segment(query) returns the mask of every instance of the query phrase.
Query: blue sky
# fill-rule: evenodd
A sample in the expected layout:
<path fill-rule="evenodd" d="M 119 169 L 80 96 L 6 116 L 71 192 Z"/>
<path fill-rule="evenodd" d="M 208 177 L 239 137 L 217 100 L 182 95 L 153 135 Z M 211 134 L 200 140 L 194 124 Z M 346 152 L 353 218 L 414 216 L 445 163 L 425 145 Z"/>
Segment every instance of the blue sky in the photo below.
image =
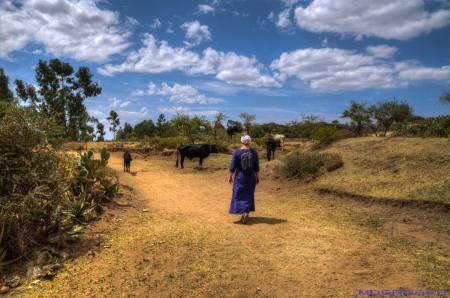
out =
<path fill-rule="evenodd" d="M 377 1 L 319 0 L 252 0 L 154 1 L 34 0 L 16 1 L 2 0 L 0 6 L 0 67 L 5 69 L 11 80 L 20 79 L 34 82 L 33 67 L 39 59 L 61 58 L 75 66 L 87 65 L 92 70 L 103 88 L 102 95 L 85 101 L 89 112 L 103 121 L 112 108 L 118 112 L 123 122 L 136 123 L 144 119 L 155 119 L 160 112 L 170 118 L 176 112 L 203 115 L 210 119 L 219 110 L 236 120 L 241 112 L 256 114 L 256 122 L 286 122 L 299 119 L 303 115 L 314 114 L 330 121 L 338 118 L 352 99 L 370 104 L 380 100 L 395 98 L 408 101 L 414 108 L 416 114 L 427 116 L 449 114 L 450 106 L 439 102 L 438 96 L 448 89 L 450 64 L 449 5 L 447 1 L 431 0 L 381 0 Z"/>

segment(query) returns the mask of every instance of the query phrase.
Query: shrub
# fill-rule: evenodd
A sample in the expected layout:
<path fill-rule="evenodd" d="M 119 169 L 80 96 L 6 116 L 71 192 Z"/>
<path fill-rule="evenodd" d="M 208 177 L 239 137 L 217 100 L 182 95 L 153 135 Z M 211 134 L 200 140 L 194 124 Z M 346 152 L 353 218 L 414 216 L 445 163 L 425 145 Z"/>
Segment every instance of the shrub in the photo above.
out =
<path fill-rule="evenodd" d="M 324 165 L 326 170 L 329 172 L 333 171 L 343 166 L 343 161 L 340 155 L 331 153 L 329 154 L 322 154 L 325 160 L 324 161 Z"/>
<path fill-rule="evenodd" d="M 314 129 L 311 138 L 316 141 L 315 147 L 316 149 L 323 148 L 342 138 L 342 135 L 340 131 L 336 128 L 332 126 L 324 126 L 322 127 L 318 127 Z"/>
<path fill-rule="evenodd" d="M 58 205 L 65 197 L 66 178 L 63 172 L 59 171 L 61 159 L 49 144 L 50 139 L 45 126 L 46 121 L 29 109 L 19 108 L 11 108 L 5 115 L 0 123 L 0 224 L 4 230 L 2 245 L 11 257 L 21 255 L 49 234 L 56 227 L 51 223 L 55 223 L 54 219 Z"/>
<path fill-rule="evenodd" d="M 286 157 L 283 161 L 281 165 L 278 170 L 282 175 L 288 178 L 303 179 L 310 177 L 314 178 L 319 176 L 326 171 L 332 171 L 342 166 L 343 162 L 339 155 L 335 154 L 319 153 L 314 152 L 310 153 L 306 153 L 294 152 Z"/>
<path fill-rule="evenodd" d="M 94 160 L 92 151 L 81 155 L 79 159 L 65 158 L 63 154 L 58 153 L 51 144 L 58 144 L 58 138 L 53 125 L 30 109 L 17 107 L 10 108 L 0 121 L 0 267 L 5 259 L 13 259 L 28 252 L 37 245 L 46 242 L 50 234 L 60 231 L 60 225 L 63 221 L 62 214 L 72 218 L 84 217 L 91 208 L 104 198 L 108 198 L 116 194 L 118 189 L 118 183 L 111 176 L 106 166 L 110 155 L 105 149 L 101 150 L 101 160 Z"/>

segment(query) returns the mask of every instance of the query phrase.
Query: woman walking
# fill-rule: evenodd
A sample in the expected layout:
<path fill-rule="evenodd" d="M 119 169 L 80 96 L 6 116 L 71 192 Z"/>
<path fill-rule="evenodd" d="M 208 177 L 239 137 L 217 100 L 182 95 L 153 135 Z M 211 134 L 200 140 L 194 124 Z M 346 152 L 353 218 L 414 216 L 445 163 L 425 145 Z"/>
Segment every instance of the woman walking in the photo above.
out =
<path fill-rule="evenodd" d="M 242 145 L 240 149 L 236 149 L 233 154 L 229 169 L 230 170 L 229 183 L 233 183 L 233 177 L 234 175 L 233 193 L 229 213 L 232 214 L 241 214 L 241 223 L 246 224 L 250 212 L 255 211 L 254 193 L 256 186 L 259 182 L 259 160 L 257 152 L 255 149 L 249 147 L 251 140 L 250 136 L 246 135 L 241 137 Z"/>

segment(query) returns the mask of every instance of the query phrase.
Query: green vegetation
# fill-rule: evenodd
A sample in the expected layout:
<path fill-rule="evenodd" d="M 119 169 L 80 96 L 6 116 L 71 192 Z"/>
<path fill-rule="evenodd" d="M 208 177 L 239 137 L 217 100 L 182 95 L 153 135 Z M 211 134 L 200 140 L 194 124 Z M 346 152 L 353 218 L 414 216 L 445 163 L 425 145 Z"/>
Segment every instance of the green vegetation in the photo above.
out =
<path fill-rule="evenodd" d="M 281 165 L 277 170 L 284 176 L 287 178 L 293 178 L 301 180 L 308 178 L 315 178 L 327 171 L 333 171 L 343 166 L 343 162 L 340 156 L 336 154 L 332 154 L 311 152 L 295 152 L 287 156 L 286 156 Z"/>
<path fill-rule="evenodd" d="M 102 90 L 97 84 L 92 82 L 92 76 L 88 68 L 80 67 L 76 74 L 69 64 L 53 59 L 48 63 L 40 60 L 35 70 L 39 91 L 32 85 L 16 80 L 16 91 L 18 98 L 24 101 L 23 106 L 19 105 L 8 85 L 8 78 L 0 68 L 0 260 L 0 265 L 27 254 L 41 244 L 46 243 L 50 236 L 63 233 L 63 230 L 70 230 L 74 220 L 79 221 L 86 219 L 86 215 L 100 210 L 100 204 L 105 200 L 113 198 L 118 193 L 118 181 L 111 174 L 107 166 L 109 155 L 106 149 L 102 150 L 100 160 L 94 159 L 92 151 L 81 155 L 77 158 L 67 155 L 59 149 L 65 140 L 90 141 L 95 138 L 95 125 L 101 139 L 104 135 L 104 129 L 97 119 L 89 116 L 84 105 L 84 100 L 89 97 L 98 95 Z"/>
<path fill-rule="evenodd" d="M 342 138 L 342 134 L 336 127 L 332 126 L 322 126 L 324 127 L 319 127 L 315 128 L 312 134 L 311 139 L 312 139 L 318 142 L 314 145 L 316 149 L 323 148 L 337 141 Z"/>
<path fill-rule="evenodd" d="M 83 134 L 92 133 L 89 123 L 89 116 L 85 107 L 84 102 L 87 98 L 96 96 L 100 94 L 102 90 L 100 86 L 92 81 L 92 75 L 88 67 L 80 67 L 76 73 L 69 63 L 62 62 L 58 59 L 53 59 L 48 62 L 40 60 L 35 68 L 35 76 L 37 83 L 38 90 L 31 84 L 27 84 L 20 80 L 16 80 L 16 91 L 18 98 L 45 117 L 53 118 L 55 123 L 63 128 L 64 136 L 71 140 L 82 140 Z"/>

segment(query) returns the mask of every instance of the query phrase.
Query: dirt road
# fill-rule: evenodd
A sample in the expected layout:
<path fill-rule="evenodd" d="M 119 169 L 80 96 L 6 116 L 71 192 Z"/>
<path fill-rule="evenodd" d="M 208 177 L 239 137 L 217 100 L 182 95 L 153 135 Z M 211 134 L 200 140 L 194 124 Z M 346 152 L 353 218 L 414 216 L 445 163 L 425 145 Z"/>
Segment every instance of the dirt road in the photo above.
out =
<path fill-rule="evenodd" d="M 387 238 L 384 232 L 375 232 L 370 227 L 349 223 L 352 211 L 328 199 L 320 198 L 307 187 L 269 180 L 264 174 L 256 195 L 256 213 L 251 216 L 248 226 L 236 222 L 238 218 L 227 214 L 231 192 L 223 159 L 206 161 L 215 166 L 203 171 L 193 169 L 193 163 L 188 163 L 188 168 L 183 171 L 174 169 L 172 161 L 153 158 L 146 160 L 139 159 L 133 162 L 131 175 L 121 173 L 121 161 L 118 155 L 112 155 L 111 166 L 119 172 L 121 183 L 131 188 L 129 206 L 114 212 L 109 222 L 114 228 L 104 235 L 104 242 L 97 248 L 95 257 L 81 256 L 68 263 L 53 281 L 31 285 L 20 295 L 37 297 L 349 297 L 356 296 L 358 289 L 430 288 L 430 272 L 417 270 L 421 260 L 419 250 L 411 251 Z M 103 233 L 98 224 L 89 229 L 91 234 Z"/>

